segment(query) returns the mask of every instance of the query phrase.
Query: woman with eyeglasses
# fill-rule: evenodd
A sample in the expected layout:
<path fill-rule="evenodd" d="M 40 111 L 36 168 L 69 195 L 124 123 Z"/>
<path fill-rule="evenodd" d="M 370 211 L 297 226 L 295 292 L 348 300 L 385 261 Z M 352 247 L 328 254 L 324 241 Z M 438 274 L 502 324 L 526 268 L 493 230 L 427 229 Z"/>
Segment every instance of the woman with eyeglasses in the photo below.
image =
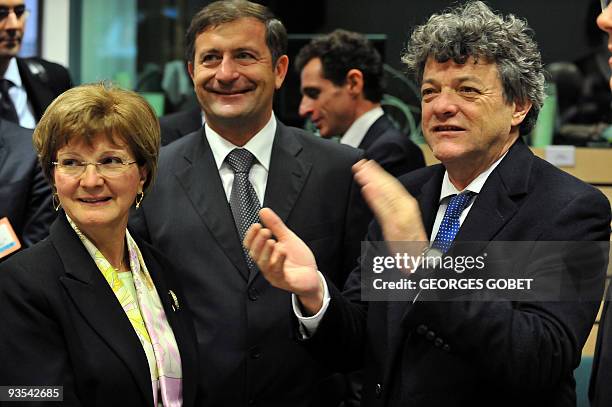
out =
<path fill-rule="evenodd" d="M 36 128 L 33 138 L 42 168 L 54 191 L 54 205 L 59 214 L 46 240 L 15 255 L 0 266 L 0 385 L 9 386 L 9 399 L 42 401 L 41 394 L 57 401 L 61 396 L 65 405 L 103 406 L 194 406 L 196 394 L 196 358 L 195 336 L 180 290 L 172 279 L 172 267 L 163 256 L 127 231 L 129 210 L 134 207 L 136 211 L 155 177 L 160 140 L 158 121 L 150 106 L 137 94 L 103 84 L 78 86 L 60 95 L 49 107 Z M 45 389 L 32 389 L 23 386 L 52 386 Z"/>

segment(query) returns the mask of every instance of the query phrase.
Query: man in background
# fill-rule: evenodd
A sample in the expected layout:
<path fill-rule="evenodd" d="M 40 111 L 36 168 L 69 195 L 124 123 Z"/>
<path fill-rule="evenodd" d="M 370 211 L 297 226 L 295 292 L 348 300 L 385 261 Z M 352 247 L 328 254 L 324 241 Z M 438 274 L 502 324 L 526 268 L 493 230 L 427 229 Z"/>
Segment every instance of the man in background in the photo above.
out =
<path fill-rule="evenodd" d="M 28 128 L 34 128 L 49 104 L 60 94 L 72 86 L 68 71 L 60 65 L 38 58 L 17 58 L 24 37 L 25 25 L 28 14 L 23 0 L 0 0 L 0 117 Z"/>
<path fill-rule="evenodd" d="M 365 150 L 366 158 L 375 160 L 386 170 L 393 175 L 398 176 L 419 168 L 425 165 L 422 151 L 406 134 L 402 134 L 385 114 L 381 106 L 383 67 L 380 55 L 371 43 L 361 34 L 343 30 L 336 30 L 331 33 L 315 39 L 301 49 L 296 58 L 296 68 L 301 77 L 301 88 L 302 98 L 299 110 L 300 116 L 310 118 L 318 129 L 321 136 L 326 138 L 341 136 L 340 143 Z"/>

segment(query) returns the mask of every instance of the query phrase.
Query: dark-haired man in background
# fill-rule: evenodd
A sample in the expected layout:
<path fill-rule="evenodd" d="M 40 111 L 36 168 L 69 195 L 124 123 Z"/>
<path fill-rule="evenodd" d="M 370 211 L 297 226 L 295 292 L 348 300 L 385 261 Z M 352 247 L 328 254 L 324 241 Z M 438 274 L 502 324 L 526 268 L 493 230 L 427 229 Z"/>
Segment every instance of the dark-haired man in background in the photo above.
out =
<path fill-rule="evenodd" d="M 386 170 L 393 175 L 398 176 L 419 168 L 425 165 L 422 151 L 406 134 L 402 134 L 385 114 L 381 106 L 383 69 L 381 58 L 374 46 L 361 34 L 343 30 L 336 30 L 331 33 L 315 39 L 301 49 L 296 59 L 296 69 L 301 77 L 301 88 L 302 98 L 299 110 L 300 116 L 310 118 L 324 138 L 341 136 L 340 142 L 364 150 L 367 158 L 375 160 Z"/>
<path fill-rule="evenodd" d="M 71 87 L 71 81 L 68 71 L 60 65 L 38 58 L 17 58 L 24 37 L 25 25 L 28 14 L 23 0 L 0 0 L 0 117 L 18 124 L 27 128 L 34 128 L 49 104 L 60 94 Z"/>

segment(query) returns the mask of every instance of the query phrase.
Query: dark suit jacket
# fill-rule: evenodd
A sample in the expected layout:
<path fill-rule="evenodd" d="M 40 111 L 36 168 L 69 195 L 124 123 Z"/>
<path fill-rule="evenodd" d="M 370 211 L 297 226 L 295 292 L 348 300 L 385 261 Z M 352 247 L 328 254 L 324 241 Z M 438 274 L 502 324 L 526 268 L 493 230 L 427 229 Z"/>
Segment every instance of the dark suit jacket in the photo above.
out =
<path fill-rule="evenodd" d="M 49 238 L 29 249 L 19 253 L 0 265 L 0 308 L 2 315 L 2 329 L 0 333 L 0 384 L 5 385 L 63 385 L 64 405 L 103 406 L 153 406 L 153 398 L 149 369 L 145 353 L 134 330 L 115 295 L 62 212 L 52 226 Z M 164 257 L 143 242 L 137 242 L 155 285 L 178 344 L 182 362 L 184 406 L 194 405 L 196 393 L 197 357 L 193 327 L 184 306 L 174 313 L 168 293 L 171 288 L 178 296 L 179 304 L 184 303 L 181 292 L 172 280 L 171 266 Z"/>
<path fill-rule="evenodd" d="M 11 224 L 23 246 L 28 247 L 47 236 L 50 225 L 55 218 L 55 212 L 52 206 L 52 196 L 50 187 L 41 170 L 32 143 L 32 130 L 26 129 L 5 120 L 0 119 L 0 217 L 8 217 Z"/>
<path fill-rule="evenodd" d="M 202 126 L 202 113 L 200 107 L 198 106 L 189 110 L 178 112 L 163 116 L 159 118 L 161 133 L 161 145 L 163 146 L 186 135 L 199 130 Z"/>
<path fill-rule="evenodd" d="M 360 289 L 360 270 L 350 275 L 344 298 L 332 285 L 330 305 L 315 335 L 305 343 L 313 352 L 336 368 L 350 368 L 365 355 L 364 406 L 528 406 L 549 407 L 576 406 L 573 372 L 580 360 L 582 347 L 589 333 L 599 305 L 595 299 L 601 295 L 607 260 L 607 250 L 600 250 L 597 257 L 589 259 L 591 267 L 580 269 L 568 266 L 567 272 L 588 300 L 579 302 L 483 301 L 478 299 L 482 292 L 471 293 L 475 301 L 442 301 L 386 302 L 361 303 L 346 300 Z M 516 241 L 605 241 L 609 239 L 610 205 L 600 192 L 536 157 L 519 140 L 487 180 L 454 240 L 461 242 Z M 438 165 L 419 170 L 399 179 L 418 200 L 425 227 L 430 233 L 436 216 L 444 168 Z M 383 240 L 380 228 L 373 222 L 368 240 Z M 565 259 L 567 266 L 584 259 Z M 534 259 L 526 259 L 526 264 L 533 264 Z"/>
<path fill-rule="evenodd" d="M 397 177 L 425 166 L 425 162 L 423 154 L 420 148 L 406 135 L 401 133 L 384 114 L 371 125 L 359 146 L 359 148 L 364 150 L 367 158 L 377 161 L 386 171 Z"/>
<path fill-rule="evenodd" d="M 245 405 L 249 400 L 264 406 L 308 406 L 318 395 L 316 390 L 327 374 L 292 337 L 290 294 L 272 287 L 259 273 L 249 274 L 230 209 L 212 153 L 203 131 L 185 136 L 162 149 L 158 180 L 130 224 L 172 259 L 194 314 L 201 358 L 202 374 L 208 397 L 203 404 L 210 407 Z M 278 122 L 271 158 L 264 205 L 273 209 L 295 231 L 303 237 L 315 254 L 319 268 L 338 284 L 342 284 L 354 264 L 369 219 L 352 178 L 351 165 L 361 157 L 359 150 L 317 138 L 301 130 L 284 126 Z"/>
<path fill-rule="evenodd" d="M 16 58 L 18 69 L 28 96 L 28 100 L 31 104 L 34 111 L 36 122 L 38 122 L 49 105 L 59 94 L 72 87 L 72 84 L 69 73 L 63 66 L 38 58 Z"/>
<path fill-rule="evenodd" d="M 608 288 L 599 327 L 590 381 L 589 392 L 589 397 L 592 407 L 603 407 L 612 405 L 612 390 L 610 384 L 612 381 L 612 338 L 610 330 L 612 327 L 612 310 L 610 310 L 610 304 L 612 300 L 612 289 Z"/>

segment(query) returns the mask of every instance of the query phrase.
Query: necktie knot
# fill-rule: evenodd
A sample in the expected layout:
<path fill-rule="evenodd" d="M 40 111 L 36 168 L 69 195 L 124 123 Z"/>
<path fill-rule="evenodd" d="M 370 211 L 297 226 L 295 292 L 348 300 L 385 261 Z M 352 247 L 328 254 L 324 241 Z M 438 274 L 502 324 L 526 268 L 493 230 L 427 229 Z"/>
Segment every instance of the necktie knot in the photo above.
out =
<path fill-rule="evenodd" d="M 460 227 L 460 218 L 461 214 L 469 204 L 472 198 L 477 193 L 470 191 L 466 191 L 460 194 L 452 196 L 448 204 L 437 234 L 431 247 L 441 250 L 444 253 L 448 251 Z"/>
<path fill-rule="evenodd" d="M 247 149 L 241 148 L 234 148 L 228 155 L 226 159 L 228 164 L 234 173 L 248 173 L 253 164 L 254 160 L 254 156 Z"/>
<path fill-rule="evenodd" d="M 468 205 L 475 193 L 471 191 L 466 191 L 460 194 L 452 196 L 451 200 L 450 200 L 447 208 L 447 212 L 449 212 L 449 216 L 459 217 L 463 211 Z"/>

